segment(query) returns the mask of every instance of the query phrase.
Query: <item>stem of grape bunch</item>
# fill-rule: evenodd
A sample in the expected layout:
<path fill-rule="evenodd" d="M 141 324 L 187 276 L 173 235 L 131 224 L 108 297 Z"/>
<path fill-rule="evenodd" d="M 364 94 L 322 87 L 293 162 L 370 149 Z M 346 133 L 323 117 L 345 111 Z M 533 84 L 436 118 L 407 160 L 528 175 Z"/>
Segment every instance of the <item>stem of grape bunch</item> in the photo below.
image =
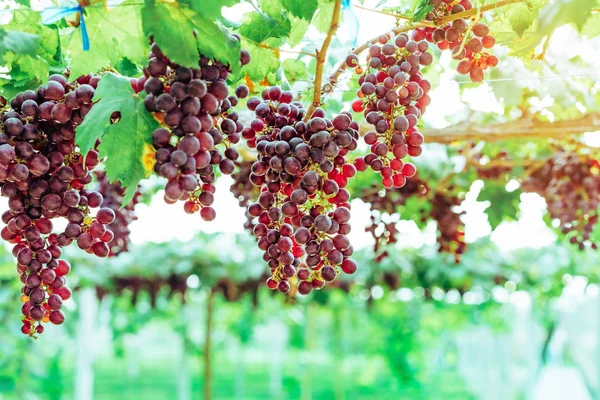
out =
<path fill-rule="evenodd" d="M 328 48 L 332 38 L 338 27 L 341 7 L 341 0 L 336 0 L 333 11 L 331 23 L 326 37 L 324 40 L 320 50 L 317 50 L 317 59 L 315 75 L 314 88 L 313 102 L 308 108 L 304 118 L 306 123 L 311 117 L 315 109 L 321 105 L 321 92 L 323 71 Z"/>

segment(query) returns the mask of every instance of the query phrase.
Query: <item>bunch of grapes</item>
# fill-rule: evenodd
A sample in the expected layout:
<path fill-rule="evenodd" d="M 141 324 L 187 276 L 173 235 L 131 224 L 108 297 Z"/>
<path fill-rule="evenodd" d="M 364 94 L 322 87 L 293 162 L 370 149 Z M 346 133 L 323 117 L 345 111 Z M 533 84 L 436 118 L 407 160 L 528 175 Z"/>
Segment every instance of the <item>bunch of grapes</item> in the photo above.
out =
<path fill-rule="evenodd" d="M 346 235 L 350 232 L 349 192 L 345 189 L 349 178 L 356 174 L 356 168 L 347 161 L 346 153 L 357 148 L 358 126 L 348 113 L 342 113 L 331 121 L 325 118 L 324 110 L 317 108 L 308 122 L 301 121 L 305 113 L 300 103 L 293 102 L 291 93 L 283 91 L 278 87 L 272 87 L 262 92 L 262 98 L 250 98 L 247 103 L 248 108 L 254 112 L 256 117 L 241 135 L 248 140 L 248 145 L 257 149 L 258 159 L 252 166 L 250 181 L 261 188 L 257 203 L 249 204 L 248 213 L 258 221 L 254 229 L 259 248 L 264 251 L 264 259 L 270 267 L 272 277 L 267 280 L 267 287 L 286 293 L 290 290 L 290 280 L 296 276 L 300 282 L 297 288 L 299 293 L 306 294 L 335 279 L 339 272 L 352 273 L 356 270 L 356 264 L 350 257 L 353 249 Z"/>
<path fill-rule="evenodd" d="M 506 151 L 500 151 L 495 156 L 490 158 L 481 153 L 475 154 L 472 158 L 477 164 L 477 174 L 479 178 L 489 180 L 498 179 L 513 170 L 510 165 L 505 165 L 503 162 L 510 161 L 510 157 Z"/>
<path fill-rule="evenodd" d="M 113 210 L 115 214 L 115 220 L 107 226 L 112 231 L 114 236 L 113 240 L 108 245 L 110 250 L 109 257 L 117 256 L 122 252 L 128 251 L 130 240 L 130 233 L 129 224 L 137 219 L 135 212 L 135 206 L 138 204 L 141 193 L 138 188 L 131 202 L 123 207 L 123 199 L 125 194 L 125 190 L 119 182 L 111 183 L 108 179 L 104 171 L 95 171 L 94 173 L 98 186 L 98 192 L 102 194 L 104 200 L 102 206 Z"/>
<path fill-rule="evenodd" d="M 600 203 L 600 163 L 588 154 L 580 154 L 570 151 L 560 150 L 542 166 L 531 173 L 522 183 L 523 191 L 537 193 L 545 199 L 551 218 L 559 221 L 559 227 L 564 235 L 570 234 L 570 243 L 578 245 L 582 251 L 587 245 L 596 250 L 597 244 L 590 241 L 590 236 L 598 220 L 598 214 L 597 210 Z"/>
<path fill-rule="evenodd" d="M 476 16 L 469 19 L 458 18 L 443 26 L 435 28 L 422 28 L 414 30 L 412 36 L 414 40 L 426 40 L 436 44 L 440 50 L 451 50 L 453 59 L 458 60 L 457 72 L 464 75 L 469 73 L 471 81 L 480 83 L 484 77 L 484 70 L 488 67 L 495 67 L 498 63 L 498 57 L 483 50 L 493 48 L 496 39 L 489 33 L 489 27 Z M 450 0 L 430 0 L 430 4 L 434 5 L 434 10 L 427 15 L 424 19 L 431 21 L 468 10 L 473 8 L 471 0 L 462 0 L 458 2 Z"/>
<path fill-rule="evenodd" d="M 421 74 L 421 67 L 432 64 L 432 55 L 427 52 L 428 44 L 426 40 L 412 41 L 406 33 L 401 33 L 390 43 L 390 35 L 381 35 L 376 43 L 370 46 L 366 69 L 358 66 L 358 57 L 351 53 L 346 59 L 346 64 L 360 74 L 358 82 L 361 86 L 358 93 L 359 99 L 352 103 L 352 109 L 356 112 L 363 112 L 368 123 L 374 126 L 374 130 L 365 134 L 364 139 L 366 144 L 370 145 L 370 154 L 354 159 L 357 170 L 362 171 L 369 167 L 381 175 L 384 188 L 402 187 L 408 178 L 414 176 L 416 169 L 412 163 L 404 163 L 402 159 L 408 155 L 415 157 L 421 154 L 424 137 L 418 130 L 417 125 L 419 118 L 425 111 L 430 102 L 429 92 L 431 85 Z"/>
<path fill-rule="evenodd" d="M 236 95 L 230 95 L 226 80 L 229 75 L 229 67 L 201 55 L 198 68 L 183 67 L 172 62 L 163 54 L 157 45 L 153 44 L 148 65 L 144 70 L 145 76 L 131 83 L 137 91 L 145 90 L 148 94 L 145 100 L 145 107 L 163 120 L 163 127 L 156 129 L 153 133 L 153 144 L 156 150 L 155 172 L 168 180 L 165 189 L 165 201 L 170 204 L 180 201 L 184 201 L 184 210 L 191 214 L 199 211 L 203 220 L 211 221 L 217 216 L 213 208 L 215 185 L 215 168 L 218 167 L 221 173 L 229 175 L 233 172 L 239 155 L 231 145 L 240 142 L 240 134 L 244 128 L 237 113 L 232 109 L 238 104 L 238 99 L 248 96 L 248 88 L 242 84 L 236 90 Z M 249 62 L 249 54 L 243 50 L 240 57 L 242 65 Z"/>
<path fill-rule="evenodd" d="M 231 191 L 239 202 L 240 207 L 243 207 L 246 211 L 251 201 L 255 201 L 258 197 L 260 193 L 260 189 L 250 181 L 250 177 L 252 170 L 253 161 L 242 161 L 236 163 L 237 170 L 231 175 L 234 181 L 231 186 Z M 246 212 L 247 221 L 244 224 L 244 228 L 252 232 L 255 224 L 253 223 L 254 218 Z"/>
<path fill-rule="evenodd" d="M 430 189 L 426 183 L 417 175 L 408 179 L 405 185 L 401 188 L 382 191 L 375 183 L 369 188 L 363 190 L 361 197 L 362 200 L 370 205 L 371 218 L 371 225 L 365 230 L 371 234 L 375 241 L 374 252 L 376 255 L 376 261 L 379 262 L 385 257 L 389 255 L 386 246 L 397 242 L 399 232 L 396 227 L 396 221 L 392 220 L 391 216 L 398 213 L 398 208 L 404 206 L 408 198 L 415 196 L 422 198 L 426 198 L 430 193 Z"/>
<path fill-rule="evenodd" d="M 437 229 L 438 231 L 437 240 L 440 252 L 450 253 L 454 254 L 456 263 L 460 262 L 461 255 L 466 251 L 466 244 L 464 234 L 464 223 L 460 218 L 464 211 L 456 212 L 456 207 L 461 205 L 463 199 L 458 195 L 453 193 L 453 188 L 450 187 L 445 190 L 439 190 L 435 192 L 431 201 L 431 209 L 429 216 L 437 222 Z"/>
<path fill-rule="evenodd" d="M 64 320 L 61 303 L 72 296 L 65 277 L 71 268 L 67 261 L 61 260 L 62 248 L 76 241 L 80 248 L 101 257 L 106 257 L 109 253 L 108 243 L 112 240 L 113 234 L 107 227 L 115 218 L 114 212 L 107 208 L 100 208 L 94 217 L 91 210 L 101 206 L 104 197 L 98 192 L 85 190 L 85 185 L 92 181 L 91 171 L 98 163 L 98 153 L 92 149 L 85 158 L 74 145 L 75 129 L 83 120 L 92 107 L 92 100 L 99 77 L 90 75 L 81 77 L 69 84 L 63 75 L 56 74 L 49 77 L 48 83 L 41 86 L 36 91 L 30 90 L 20 93 L 10 102 L 10 109 L 1 112 L 2 128 L 0 135 L 0 187 L 2 196 L 7 197 L 9 210 L 2 214 L 2 220 L 6 225 L 1 232 L 2 239 L 15 245 L 12 251 L 17 260 L 17 270 L 23 283 L 22 292 L 23 333 L 32 336 L 44 332 L 43 322 L 61 324 Z M 64 231 L 59 233 L 53 232 L 53 218 L 64 217 L 69 221 Z"/>

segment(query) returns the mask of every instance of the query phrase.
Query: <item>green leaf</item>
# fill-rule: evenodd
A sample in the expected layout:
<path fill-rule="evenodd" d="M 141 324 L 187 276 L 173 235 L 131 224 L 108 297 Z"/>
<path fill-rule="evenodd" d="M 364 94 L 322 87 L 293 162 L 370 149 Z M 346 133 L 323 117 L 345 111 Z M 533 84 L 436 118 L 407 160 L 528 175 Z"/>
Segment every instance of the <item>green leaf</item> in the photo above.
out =
<path fill-rule="evenodd" d="M 537 13 L 541 7 L 545 4 L 545 0 L 534 0 L 523 3 L 517 3 L 506 8 L 505 16 L 508 20 L 514 31 L 520 38 L 524 33 L 533 23 L 537 17 Z"/>
<path fill-rule="evenodd" d="M 181 3 L 186 5 L 195 11 L 204 16 L 208 18 L 222 18 L 221 11 L 223 7 L 230 7 L 238 3 L 238 0 L 214 0 L 208 1 L 186 0 L 180 0 Z"/>
<path fill-rule="evenodd" d="M 318 10 L 316 14 L 313 19 L 312 24 L 319 32 L 323 33 L 327 33 L 331 25 L 331 22 L 335 5 L 332 1 L 329 3 L 325 3 L 319 6 Z"/>
<path fill-rule="evenodd" d="M 187 8 L 180 7 L 177 3 L 159 3 L 157 4 L 147 4 L 142 11 L 142 23 L 144 32 L 148 36 L 153 36 L 155 41 L 164 53 L 175 63 L 190 67 L 197 67 L 200 56 L 198 52 L 207 57 L 221 62 L 230 65 L 233 72 L 237 71 L 240 66 L 240 42 L 232 37 L 220 22 Z"/>
<path fill-rule="evenodd" d="M 5 27 L 8 30 L 29 33 L 37 36 L 37 48 L 34 54 L 28 54 L 42 58 L 50 63 L 59 58 L 60 50 L 60 42 L 58 30 L 53 26 L 46 26 L 41 23 L 41 16 L 39 12 L 23 9 L 13 11 L 13 16 L 11 20 Z"/>
<path fill-rule="evenodd" d="M 272 18 L 277 19 L 280 17 L 284 10 L 281 0 L 258 0 L 259 7 L 263 12 Z"/>
<path fill-rule="evenodd" d="M 414 11 L 413 16 L 413 22 L 419 22 L 423 20 L 427 14 L 431 12 L 434 8 L 433 4 L 431 4 L 429 0 L 422 0 L 417 6 Z"/>
<path fill-rule="evenodd" d="M 37 35 L 34 35 L 22 32 L 8 31 L 0 27 L 0 62 L 4 62 L 3 60 L 4 56 L 8 51 L 18 55 L 26 55 L 35 56 L 37 47 Z"/>
<path fill-rule="evenodd" d="M 289 36 L 291 29 L 291 22 L 286 16 L 282 14 L 280 19 L 274 19 L 265 14 L 258 12 L 254 12 L 243 15 L 243 23 L 239 31 L 247 39 L 256 43 L 261 43 L 269 38 L 281 38 Z"/>
<path fill-rule="evenodd" d="M 310 21 L 318 7 L 318 0 L 282 0 L 283 6 L 293 15 L 300 18 Z"/>
<path fill-rule="evenodd" d="M 105 169 L 108 177 L 112 181 L 118 180 L 127 190 L 123 204 L 127 204 L 132 199 L 138 184 L 140 180 L 146 178 L 151 172 L 144 160 L 151 148 L 153 130 L 160 126 L 154 118 L 153 114 L 146 110 L 143 101 L 143 92 L 136 95 L 131 87 L 129 78 L 115 75 L 110 73 L 103 76 L 94 95 L 94 105 L 82 124 L 76 128 L 76 142 L 84 155 L 93 148 L 97 139 L 101 139 L 101 143 L 98 149 L 101 157 L 107 157 Z M 116 111 L 120 112 L 120 119 L 117 123 L 111 124 L 111 115 Z"/>
<path fill-rule="evenodd" d="M 311 21 L 309 21 L 295 17 L 293 17 L 289 19 L 291 20 L 292 28 L 287 43 L 291 48 L 301 43 L 305 37 Z"/>
<path fill-rule="evenodd" d="M 79 28 L 74 30 L 69 39 L 67 39 L 65 49 L 69 52 L 70 60 L 71 75 L 75 77 L 97 71 L 108 66 L 117 66 L 121 59 L 126 56 L 132 61 L 139 64 L 143 64 L 147 61 L 148 45 L 141 28 L 139 7 L 128 7 L 129 2 L 125 2 L 120 6 L 116 7 L 108 12 L 101 8 L 87 8 L 85 19 L 91 47 L 89 51 L 84 51 Z"/>
<path fill-rule="evenodd" d="M 28 8 L 32 7 L 31 6 L 31 4 L 30 0 L 14 0 L 16 3 L 24 6 Z"/>
<path fill-rule="evenodd" d="M 258 46 L 253 43 L 243 39 L 243 47 L 250 53 L 252 61 L 241 69 L 243 73 L 248 74 L 249 78 L 256 82 L 257 82 L 265 78 L 268 74 L 276 72 L 280 65 L 280 61 L 273 50 Z"/>
<path fill-rule="evenodd" d="M 583 28 L 581 33 L 588 38 L 592 38 L 600 35 L 600 13 L 594 13 L 589 19 Z"/>
<path fill-rule="evenodd" d="M 515 190 L 511 192 L 506 191 L 504 182 L 500 181 L 486 181 L 476 201 L 489 201 L 490 205 L 485 211 L 492 229 L 493 231 L 502 221 L 511 220 L 516 220 L 519 210 L 520 196 L 521 190 Z"/>
<path fill-rule="evenodd" d="M 307 67 L 306 63 L 300 60 L 287 59 L 283 61 L 282 66 L 283 70 L 288 81 L 295 81 L 304 79 L 308 78 Z"/>
<path fill-rule="evenodd" d="M 551 35 L 556 28 L 566 24 L 574 24 L 580 32 L 592 14 L 592 10 L 597 6 L 597 0 L 557 0 L 548 4 L 540 11 L 538 19 L 538 29 L 535 36 L 541 39 L 547 35 Z"/>

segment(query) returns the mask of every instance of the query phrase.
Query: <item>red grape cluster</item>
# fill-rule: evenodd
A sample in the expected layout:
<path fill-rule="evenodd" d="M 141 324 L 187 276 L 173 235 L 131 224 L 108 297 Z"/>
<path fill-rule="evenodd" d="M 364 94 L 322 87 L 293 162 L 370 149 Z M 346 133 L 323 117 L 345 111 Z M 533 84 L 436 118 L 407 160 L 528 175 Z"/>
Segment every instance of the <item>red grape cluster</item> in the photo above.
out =
<path fill-rule="evenodd" d="M 499 151 L 494 157 L 484 160 L 484 156 L 481 152 L 471 157 L 477 164 L 477 176 L 482 179 L 493 180 L 504 176 L 512 170 L 512 166 L 504 163 L 510 161 L 510 157 L 506 151 Z"/>
<path fill-rule="evenodd" d="M 531 173 L 522 183 L 523 191 L 536 193 L 543 197 L 546 201 L 550 218 L 560 221 L 559 227 L 564 235 L 570 235 L 569 241 L 573 244 L 577 244 L 582 251 L 586 245 L 596 249 L 597 245 L 590 240 L 590 235 L 599 219 L 597 210 L 600 203 L 600 163 L 588 154 L 580 154 L 570 151 L 560 150 L 542 166 Z"/>
<path fill-rule="evenodd" d="M 238 103 L 238 99 L 248 96 L 248 88 L 242 84 L 236 90 L 236 95 L 230 95 L 226 80 L 229 75 L 229 67 L 202 56 L 198 68 L 183 67 L 172 62 L 163 54 L 156 44 L 153 44 L 148 65 L 144 70 L 144 77 L 132 83 L 136 90 L 145 90 L 148 94 L 145 100 L 146 109 L 162 116 L 163 126 L 153 131 L 153 144 L 156 150 L 154 172 L 168 180 L 165 189 L 165 201 L 170 204 L 184 200 L 184 210 L 191 214 L 200 211 L 200 216 L 207 221 L 212 221 L 216 216 L 215 210 L 211 207 L 214 201 L 215 168 L 218 167 L 222 174 L 231 174 L 234 170 L 239 154 L 231 145 L 238 143 L 244 127 L 233 109 Z M 249 54 L 242 50 L 241 59 L 242 64 L 249 62 Z"/>
<path fill-rule="evenodd" d="M 41 86 L 36 91 L 30 90 L 20 93 L 10 102 L 11 109 L 2 111 L 2 131 L 0 135 L 0 186 L 2 196 L 7 197 L 9 210 L 2 214 L 2 220 L 6 225 L 1 232 L 2 239 L 15 245 L 12 251 L 17 260 L 17 269 L 23 282 L 22 293 L 23 333 L 32 336 L 43 332 L 42 322 L 61 324 L 65 318 L 61 310 L 62 302 L 70 298 L 71 292 L 67 286 L 65 276 L 70 270 L 68 261 L 60 260 L 62 248 L 76 241 L 80 248 L 99 257 L 106 257 L 109 252 L 108 244 L 114 235 L 106 226 L 114 221 L 115 215 L 111 209 L 101 208 L 94 217 L 91 210 L 101 206 L 104 197 L 98 192 L 85 190 L 85 185 L 92 181 L 91 171 L 98 163 L 98 152 L 91 150 L 85 160 L 74 144 L 75 130 L 92 107 L 92 100 L 99 78 L 91 75 L 81 77 L 69 84 L 63 75 L 56 74 L 49 77 L 48 83 Z M 58 217 L 66 218 L 68 222 L 63 233 L 54 233 L 52 220 Z"/>
<path fill-rule="evenodd" d="M 412 36 L 414 40 L 426 40 L 436 44 L 440 50 L 451 50 L 453 59 L 458 60 L 457 72 L 461 74 L 469 74 L 472 82 L 481 82 L 484 77 L 484 70 L 488 67 L 495 67 L 498 63 L 498 57 L 483 50 L 493 48 L 496 39 L 489 33 L 489 27 L 476 16 L 470 19 L 458 18 L 438 28 L 421 28 L 414 31 Z M 472 9 L 472 4 L 470 0 L 462 0 L 458 2 L 451 0 L 429 0 L 431 4 L 436 8 L 426 16 L 426 20 L 431 21 Z"/>
<path fill-rule="evenodd" d="M 466 251 L 466 244 L 464 234 L 464 223 L 460 218 L 464 211 L 458 212 L 454 208 L 461 205 L 462 201 L 461 197 L 453 193 L 452 187 L 447 188 L 449 189 L 436 191 L 431 200 L 431 206 L 430 217 L 436 221 L 438 230 L 437 241 L 439 245 L 439 252 L 454 253 L 456 264 L 460 261 L 461 255 Z"/>
<path fill-rule="evenodd" d="M 317 108 L 308 122 L 301 121 L 305 113 L 300 103 L 293 102 L 291 93 L 283 91 L 278 87 L 272 87 L 263 91 L 261 99 L 255 97 L 248 100 L 247 105 L 257 116 L 241 135 L 248 140 L 248 145 L 257 149 L 258 159 L 252 166 L 250 181 L 261 189 L 257 202 L 249 205 L 248 213 L 258 221 L 254 229 L 259 248 L 264 251 L 264 259 L 270 267 L 272 276 L 267 280 L 267 287 L 286 293 L 290 290 L 289 280 L 297 276 L 299 283 L 297 288 L 299 293 L 306 294 L 335 279 L 339 272 L 352 273 L 356 270 L 356 264 L 350 257 L 353 249 L 346 235 L 350 232 L 349 192 L 345 189 L 349 178 L 356 174 L 356 168 L 347 162 L 346 153 L 357 148 L 358 126 L 348 113 L 343 113 L 330 120 L 326 119 L 323 109 Z M 300 258 L 305 256 L 304 263 Z"/>
<path fill-rule="evenodd" d="M 131 202 L 123 207 L 123 199 L 125 194 L 125 190 L 119 182 L 111 183 L 108 179 L 104 171 L 95 171 L 94 174 L 98 184 L 98 192 L 102 193 L 103 199 L 102 206 L 113 210 L 115 214 L 115 218 L 113 222 L 109 224 L 107 228 L 113 232 L 114 238 L 108 245 L 110 250 L 109 257 L 117 256 L 122 252 L 128 251 L 130 240 L 130 223 L 136 220 L 135 207 L 138 204 L 141 193 L 138 188 Z"/>
<path fill-rule="evenodd" d="M 250 203 L 258 198 L 260 191 L 259 187 L 254 185 L 250 180 L 250 176 L 252 172 L 253 161 L 242 161 L 236 163 L 236 171 L 231 176 L 234 181 L 231 186 L 231 191 L 235 197 L 239 202 L 240 207 L 242 207 L 246 210 Z M 244 224 L 244 228 L 252 232 L 255 226 L 253 217 L 246 212 L 247 221 Z"/>
<path fill-rule="evenodd" d="M 404 163 L 402 159 L 408 155 L 415 157 L 421 154 L 424 138 L 417 128 L 418 120 L 430 102 L 429 94 L 430 84 L 421 74 L 421 67 L 432 64 L 432 55 L 427 52 L 428 44 L 426 40 L 412 41 L 406 33 L 401 33 L 390 43 L 390 35 L 380 35 L 377 43 L 370 46 L 368 51 L 367 68 L 358 67 L 358 57 L 352 54 L 347 57 L 346 64 L 360 74 L 358 82 L 361 86 L 358 93 L 359 99 L 352 103 L 352 109 L 356 112 L 363 112 L 368 123 L 374 126 L 374 130 L 365 134 L 364 140 L 370 147 L 370 155 L 356 158 L 354 164 L 359 171 L 363 171 L 368 167 L 381 174 L 383 186 L 387 188 L 402 187 L 408 177 L 414 176 L 416 169 L 412 163 Z"/>
<path fill-rule="evenodd" d="M 371 225 L 365 230 L 371 234 L 375 241 L 374 252 L 376 255 L 376 261 L 379 262 L 389 254 L 386 246 L 397 242 L 399 232 L 396 227 L 396 221 L 391 220 L 389 217 L 399 212 L 399 208 L 405 205 L 408 198 L 416 196 L 416 197 L 425 198 L 430 194 L 430 189 L 426 183 L 417 175 L 408 179 L 403 187 L 390 190 L 381 191 L 378 185 L 374 184 L 362 192 L 361 199 L 370 205 L 371 219 Z"/>

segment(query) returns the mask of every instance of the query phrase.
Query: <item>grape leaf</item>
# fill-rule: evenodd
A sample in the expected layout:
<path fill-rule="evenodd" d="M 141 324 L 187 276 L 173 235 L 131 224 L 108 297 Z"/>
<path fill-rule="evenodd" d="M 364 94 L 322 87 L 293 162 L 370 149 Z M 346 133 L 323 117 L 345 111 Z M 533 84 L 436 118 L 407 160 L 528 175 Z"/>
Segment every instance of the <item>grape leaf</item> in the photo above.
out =
<path fill-rule="evenodd" d="M 295 17 L 290 18 L 292 25 L 292 29 L 291 29 L 287 43 L 291 48 L 301 43 L 305 36 L 307 31 L 310 24 L 310 21 L 309 21 Z"/>
<path fill-rule="evenodd" d="M 110 73 L 103 76 L 94 95 L 94 105 L 91 110 L 86 116 L 83 123 L 76 130 L 76 142 L 84 155 L 93 148 L 97 139 L 102 141 L 98 149 L 101 157 L 106 157 L 105 168 L 107 175 L 111 181 L 119 181 L 127 189 L 123 204 L 127 204 L 132 199 L 140 180 L 146 178 L 152 172 L 152 168 L 146 160 L 151 151 L 152 137 L 152 131 L 160 126 L 154 118 L 153 114 L 146 110 L 143 102 L 144 92 L 135 94 L 130 84 L 129 78 L 115 75 Z M 111 115 L 116 111 L 120 112 L 120 119 L 117 123 L 111 124 Z"/>
<path fill-rule="evenodd" d="M 521 190 L 515 190 L 511 192 L 506 191 L 505 186 L 505 182 L 499 181 L 486 181 L 484 186 L 479 194 L 477 201 L 489 201 L 490 205 L 485 211 L 492 229 L 494 231 L 502 221 L 516 220 L 519 210 L 520 196 Z"/>
<path fill-rule="evenodd" d="M 243 23 L 239 31 L 247 39 L 256 43 L 261 43 L 269 38 L 281 38 L 289 36 L 291 29 L 291 22 L 286 16 L 282 14 L 280 19 L 274 19 L 265 14 L 258 12 L 252 12 L 243 16 Z"/>
<path fill-rule="evenodd" d="M 199 60 L 199 52 L 203 55 L 229 65 L 234 73 L 240 66 L 240 42 L 232 37 L 220 22 L 198 13 L 188 8 L 181 7 L 176 3 L 161 3 L 155 4 L 147 3 L 142 10 L 142 23 L 144 32 L 148 36 L 153 36 L 155 41 L 161 49 L 173 62 L 190 67 L 197 67 Z"/>
<path fill-rule="evenodd" d="M 251 62 L 242 68 L 242 73 L 247 74 L 250 79 L 257 82 L 262 80 L 270 73 L 274 73 L 280 67 L 280 61 L 274 50 L 258 46 L 253 43 L 243 39 L 243 46 L 250 54 L 252 60 L 261 60 L 258 62 Z"/>
<path fill-rule="evenodd" d="M 308 78 L 307 68 L 306 63 L 300 60 L 285 59 L 282 64 L 283 71 L 287 80 L 292 82 L 294 81 Z"/>
<path fill-rule="evenodd" d="M 540 39 L 547 35 L 551 35 L 554 30 L 559 27 L 566 24 L 573 24 L 581 31 L 586 22 L 592 14 L 592 10 L 597 6 L 597 0 L 557 0 L 546 5 L 540 12 L 538 18 L 538 28 L 535 36 Z"/>
<path fill-rule="evenodd" d="M 283 6 L 293 15 L 306 20 L 310 21 L 318 7 L 318 0 L 282 0 Z"/>
<path fill-rule="evenodd" d="M 419 22 L 423 20 L 427 14 L 431 12 L 434 8 L 433 4 L 431 4 L 429 0 L 422 0 L 417 6 L 414 11 L 413 16 L 413 22 Z"/>
<path fill-rule="evenodd" d="M 331 22 L 335 5 L 335 4 L 331 2 L 329 3 L 325 3 L 320 5 L 317 12 L 314 17 L 312 23 L 319 32 L 323 33 L 327 33 L 331 25 Z"/>
<path fill-rule="evenodd" d="M 581 32 L 585 36 L 588 38 L 592 38 L 600 35 L 600 13 L 594 13 L 589 19 L 586 23 Z"/>
<path fill-rule="evenodd" d="M 190 8 L 202 15 L 208 18 L 222 18 L 221 11 L 223 7 L 230 7 L 238 3 L 238 0 L 214 0 L 208 1 L 186 0 L 180 0 L 180 3 L 187 5 Z"/>
<path fill-rule="evenodd" d="M 74 30 L 70 37 L 66 41 L 64 48 L 70 55 L 71 76 L 75 77 L 97 71 L 109 65 L 116 66 L 122 58 L 126 56 L 135 63 L 143 64 L 147 59 L 148 45 L 141 28 L 139 7 L 128 7 L 130 3 L 126 2 L 108 12 L 101 8 L 92 8 L 86 9 L 85 21 L 91 46 L 90 51 L 84 51 L 79 28 Z"/>
<path fill-rule="evenodd" d="M 5 29 L 13 31 L 17 31 L 32 34 L 37 36 L 37 47 L 33 54 L 27 55 L 38 56 L 49 62 L 58 58 L 57 55 L 59 52 L 59 36 L 58 31 L 55 27 L 42 25 L 41 22 L 41 17 L 39 13 L 31 10 L 15 10 L 9 23 L 5 25 Z"/>
<path fill-rule="evenodd" d="M 516 34 L 521 37 L 528 28 L 532 25 L 536 18 L 539 10 L 546 2 L 542 0 L 534 0 L 524 3 L 517 3 L 506 8 L 505 15 Z"/>
<path fill-rule="evenodd" d="M 278 19 L 284 10 L 282 3 L 281 5 L 281 0 L 259 0 L 258 3 L 261 10 L 266 14 L 272 18 Z"/>
<path fill-rule="evenodd" d="M 8 31 L 0 27 L 0 62 L 4 62 L 4 55 L 9 52 L 20 55 L 28 55 L 35 56 L 37 47 L 37 35 L 34 35 L 22 32 Z"/>
<path fill-rule="evenodd" d="M 32 7 L 31 6 L 31 4 L 30 0 L 14 0 L 16 3 L 24 6 L 28 8 Z"/>

